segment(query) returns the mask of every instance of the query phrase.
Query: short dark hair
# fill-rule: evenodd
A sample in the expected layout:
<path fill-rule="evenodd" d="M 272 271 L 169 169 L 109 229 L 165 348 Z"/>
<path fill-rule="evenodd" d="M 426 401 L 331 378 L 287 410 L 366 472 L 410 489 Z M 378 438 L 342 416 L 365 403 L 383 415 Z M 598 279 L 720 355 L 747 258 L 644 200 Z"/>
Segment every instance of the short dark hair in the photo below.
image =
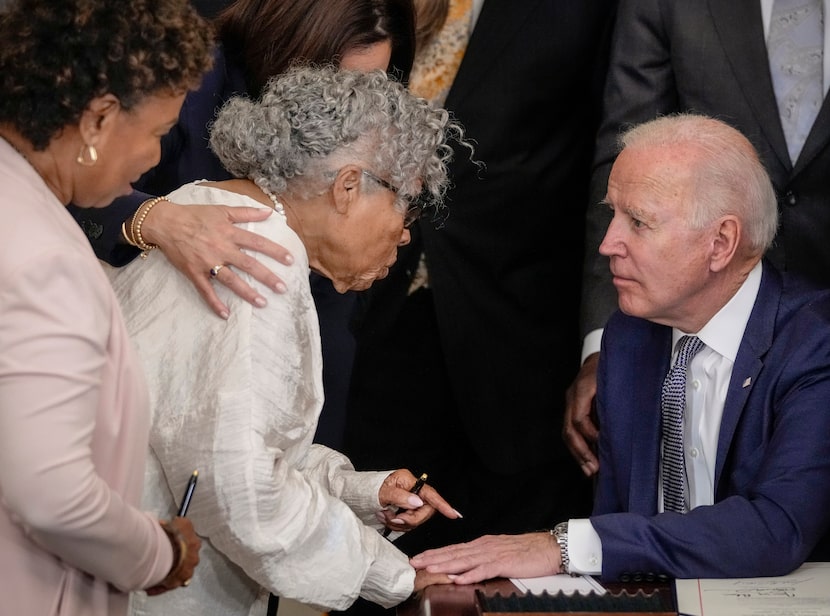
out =
<path fill-rule="evenodd" d="M 217 16 L 215 23 L 219 38 L 228 54 L 244 67 L 250 95 L 257 97 L 270 77 L 283 73 L 293 64 L 298 61 L 320 64 L 336 62 L 349 50 L 389 40 L 393 48 L 389 71 L 396 79 L 405 80 L 410 72 L 415 52 L 415 14 L 412 0 L 236 0 Z"/>
<path fill-rule="evenodd" d="M 150 94 L 161 92 L 181 93 L 196 87 L 212 61 L 212 31 L 187 0 L 14 0 L 0 15 L 0 122 L 13 126 L 38 150 L 43 150 L 64 127 L 78 121 L 91 99 L 108 94 L 116 96 L 124 109 L 129 110 Z"/>

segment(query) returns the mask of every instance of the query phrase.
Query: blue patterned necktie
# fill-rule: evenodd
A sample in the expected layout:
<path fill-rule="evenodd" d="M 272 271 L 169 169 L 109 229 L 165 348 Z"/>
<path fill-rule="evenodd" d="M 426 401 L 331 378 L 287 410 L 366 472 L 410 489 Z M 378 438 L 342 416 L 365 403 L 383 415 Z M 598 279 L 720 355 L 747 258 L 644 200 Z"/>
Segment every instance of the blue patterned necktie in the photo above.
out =
<path fill-rule="evenodd" d="M 823 81 L 823 0 L 774 0 L 767 45 L 770 67 L 770 71 L 782 125 L 792 164 L 796 161 L 822 104 L 824 96 Z"/>
<path fill-rule="evenodd" d="M 688 511 L 685 496 L 685 487 L 686 481 L 683 430 L 684 412 L 686 401 L 686 376 L 688 363 L 703 346 L 703 342 L 695 336 L 683 336 L 679 342 L 679 350 L 675 362 L 664 381 L 662 390 L 661 407 L 663 449 L 662 454 L 662 474 L 664 511 L 683 513 Z"/>

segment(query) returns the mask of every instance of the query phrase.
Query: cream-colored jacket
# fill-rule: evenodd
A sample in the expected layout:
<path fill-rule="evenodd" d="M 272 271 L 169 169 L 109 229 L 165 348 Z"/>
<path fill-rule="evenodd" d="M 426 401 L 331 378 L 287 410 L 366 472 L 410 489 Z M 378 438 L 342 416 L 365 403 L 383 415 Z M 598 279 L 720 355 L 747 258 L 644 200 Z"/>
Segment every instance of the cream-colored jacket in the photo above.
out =
<path fill-rule="evenodd" d="M 230 309 L 230 319 L 224 322 L 211 311 L 188 280 L 155 250 L 148 258 L 111 271 L 111 278 L 149 381 L 154 416 L 144 505 L 168 513 L 173 511 L 194 468 L 199 470 L 199 481 L 188 513 L 204 541 L 201 564 L 188 591 L 153 598 L 133 597 L 133 613 L 191 615 L 264 614 L 268 591 L 326 610 L 345 609 L 359 596 L 389 607 L 411 595 L 415 576 L 406 556 L 379 534 L 375 512 L 379 509 L 378 490 L 388 472 L 356 472 L 343 455 L 312 442 L 323 400 L 321 345 L 316 311 L 310 290 L 307 257 L 303 244 L 277 212 L 265 221 L 246 226 L 291 250 L 296 263 L 288 268 L 259 254 L 255 255 L 285 281 L 288 291 L 282 295 L 260 289 L 269 302 L 266 308 L 253 308 L 217 283 L 217 290 Z M 237 194 L 192 183 L 169 195 L 173 202 L 265 206 Z"/>

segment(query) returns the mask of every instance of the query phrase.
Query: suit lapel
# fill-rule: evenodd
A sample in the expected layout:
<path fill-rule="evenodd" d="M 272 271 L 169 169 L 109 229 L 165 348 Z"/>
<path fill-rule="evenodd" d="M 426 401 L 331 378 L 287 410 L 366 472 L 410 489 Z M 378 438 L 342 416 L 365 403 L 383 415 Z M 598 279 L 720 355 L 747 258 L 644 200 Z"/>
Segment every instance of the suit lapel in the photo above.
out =
<path fill-rule="evenodd" d="M 802 151 L 798 158 L 792 175 L 794 176 L 801 172 L 828 144 L 828 140 L 830 136 L 830 96 L 825 95 L 820 111 L 803 146 Z M 830 61 L 830 59 L 825 59 L 825 61 Z"/>
<path fill-rule="evenodd" d="M 719 492 L 718 487 L 723 471 L 726 458 L 748 398 L 763 366 L 763 357 L 771 347 L 782 287 L 781 277 L 777 272 L 765 266 L 763 270 L 761 285 L 740 346 L 732 372 L 726 398 L 719 432 L 714 483 L 716 496 Z"/>
<path fill-rule="evenodd" d="M 636 353 L 632 348 L 630 355 L 634 360 L 632 364 L 632 382 L 646 385 L 634 389 L 632 396 L 637 419 L 631 422 L 631 428 L 635 433 L 630 436 L 631 450 L 631 474 L 629 480 L 629 511 L 649 515 L 657 514 L 657 487 L 660 481 L 659 472 L 660 450 L 662 438 L 661 403 L 662 383 L 669 370 L 671 355 L 671 327 L 656 326 L 647 340 L 638 340 Z"/>
<path fill-rule="evenodd" d="M 518 32 L 520 27 L 542 0 L 486 0 L 476 23 L 465 54 L 447 97 L 446 108 L 455 109 L 464 98 L 482 81 L 482 77 L 502 53 L 503 49 Z M 532 51 L 532 43 L 528 43 L 528 52 Z"/>
<path fill-rule="evenodd" d="M 778 158 L 786 169 L 791 170 L 792 166 L 779 116 L 770 74 L 759 0 L 708 0 L 709 9 L 716 30 L 735 77 L 760 128 Z"/>

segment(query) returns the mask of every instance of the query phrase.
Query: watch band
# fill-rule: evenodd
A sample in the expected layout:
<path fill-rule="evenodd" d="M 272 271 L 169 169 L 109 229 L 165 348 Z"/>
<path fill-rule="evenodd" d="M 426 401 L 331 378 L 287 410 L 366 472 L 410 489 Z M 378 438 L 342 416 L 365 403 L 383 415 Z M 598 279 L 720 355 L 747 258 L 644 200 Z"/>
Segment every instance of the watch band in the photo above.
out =
<path fill-rule="evenodd" d="M 568 533 L 568 522 L 566 521 L 560 523 L 555 526 L 552 532 L 559 546 L 561 555 L 561 573 L 569 573 Z"/>

